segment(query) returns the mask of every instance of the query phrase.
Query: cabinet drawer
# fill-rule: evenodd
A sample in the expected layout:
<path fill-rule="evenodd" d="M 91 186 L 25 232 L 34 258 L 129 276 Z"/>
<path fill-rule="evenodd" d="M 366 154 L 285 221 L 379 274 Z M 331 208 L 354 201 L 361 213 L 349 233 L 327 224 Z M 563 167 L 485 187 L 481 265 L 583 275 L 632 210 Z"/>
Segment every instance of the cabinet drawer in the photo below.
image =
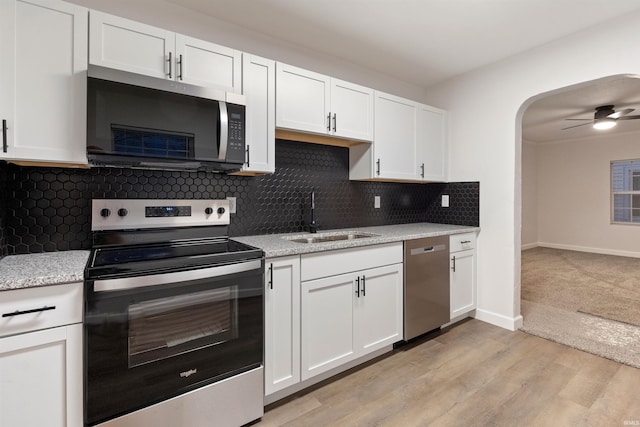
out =
<path fill-rule="evenodd" d="M 470 233 L 456 234 L 450 236 L 450 253 L 456 252 L 461 250 L 474 249 L 476 246 L 476 232 L 468 232 Z"/>
<path fill-rule="evenodd" d="M 75 323 L 82 322 L 83 299 L 82 294 L 83 286 L 81 282 L 62 285 L 56 285 L 14 290 L 2 291 L 2 301 L 0 301 L 0 336 L 6 336 Z"/>
<path fill-rule="evenodd" d="M 403 258 L 403 246 L 401 241 L 396 243 L 384 244 L 355 248 L 328 251 L 302 255 L 301 258 L 301 280 L 303 281 L 332 276 L 345 273 L 384 266 L 402 262 Z"/>

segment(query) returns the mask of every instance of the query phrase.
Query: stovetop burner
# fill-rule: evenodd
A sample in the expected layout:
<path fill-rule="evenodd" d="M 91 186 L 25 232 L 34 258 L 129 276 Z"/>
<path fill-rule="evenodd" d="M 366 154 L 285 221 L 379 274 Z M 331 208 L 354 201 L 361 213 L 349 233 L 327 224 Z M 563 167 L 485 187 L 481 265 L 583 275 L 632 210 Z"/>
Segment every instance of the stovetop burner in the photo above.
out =
<path fill-rule="evenodd" d="M 87 267 L 87 278 L 102 277 L 116 277 L 121 275 L 146 274 L 152 272 L 177 271 L 216 265 L 221 265 L 262 258 L 264 254 L 262 250 L 229 239 L 227 233 L 230 219 L 228 201 L 224 200 L 145 200 L 137 199 L 117 200 L 93 200 L 92 212 L 93 248 Z"/>

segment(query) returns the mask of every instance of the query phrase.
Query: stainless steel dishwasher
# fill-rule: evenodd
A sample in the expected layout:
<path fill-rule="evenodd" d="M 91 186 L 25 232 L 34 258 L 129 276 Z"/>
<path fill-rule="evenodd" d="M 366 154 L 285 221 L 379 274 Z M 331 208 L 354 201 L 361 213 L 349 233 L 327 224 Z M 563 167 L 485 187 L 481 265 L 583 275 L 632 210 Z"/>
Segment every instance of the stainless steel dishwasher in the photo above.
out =
<path fill-rule="evenodd" d="M 449 244 L 449 235 L 404 241 L 404 339 L 409 340 L 427 332 L 436 329 L 450 321 Z"/>

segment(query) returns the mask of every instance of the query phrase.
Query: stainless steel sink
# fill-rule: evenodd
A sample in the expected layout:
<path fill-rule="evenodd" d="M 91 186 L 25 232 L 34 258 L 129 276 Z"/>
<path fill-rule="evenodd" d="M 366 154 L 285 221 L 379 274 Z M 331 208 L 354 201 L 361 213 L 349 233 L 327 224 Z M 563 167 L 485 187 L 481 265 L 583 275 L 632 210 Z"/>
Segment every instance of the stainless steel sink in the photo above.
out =
<path fill-rule="evenodd" d="M 299 236 L 292 236 L 284 237 L 284 239 L 292 242 L 309 244 L 312 243 L 321 243 L 338 241 L 359 239 L 375 237 L 379 235 L 375 234 L 350 231 L 348 232 L 324 233 L 314 234 L 310 234 Z"/>

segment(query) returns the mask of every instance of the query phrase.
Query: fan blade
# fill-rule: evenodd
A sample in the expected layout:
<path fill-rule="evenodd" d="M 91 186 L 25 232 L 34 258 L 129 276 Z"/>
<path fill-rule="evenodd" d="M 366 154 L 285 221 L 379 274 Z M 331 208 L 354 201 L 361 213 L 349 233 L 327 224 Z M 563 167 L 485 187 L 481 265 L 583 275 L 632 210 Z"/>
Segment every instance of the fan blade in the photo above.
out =
<path fill-rule="evenodd" d="M 607 116 L 608 118 L 619 119 L 634 111 L 633 107 L 619 111 L 615 112 Z"/>
<path fill-rule="evenodd" d="M 576 118 L 565 118 L 564 120 L 581 121 L 592 121 L 595 119 L 591 118 L 580 119 Z"/>
<path fill-rule="evenodd" d="M 588 125 L 592 124 L 592 120 L 590 123 L 584 123 L 568 127 L 564 128 L 560 129 L 562 130 L 565 130 L 586 125 Z"/>
<path fill-rule="evenodd" d="M 626 116 L 620 117 L 617 119 L 615 120 L 631 120 L 640 119 L 640 115 L 636 115 L 632 116 Z"/>

